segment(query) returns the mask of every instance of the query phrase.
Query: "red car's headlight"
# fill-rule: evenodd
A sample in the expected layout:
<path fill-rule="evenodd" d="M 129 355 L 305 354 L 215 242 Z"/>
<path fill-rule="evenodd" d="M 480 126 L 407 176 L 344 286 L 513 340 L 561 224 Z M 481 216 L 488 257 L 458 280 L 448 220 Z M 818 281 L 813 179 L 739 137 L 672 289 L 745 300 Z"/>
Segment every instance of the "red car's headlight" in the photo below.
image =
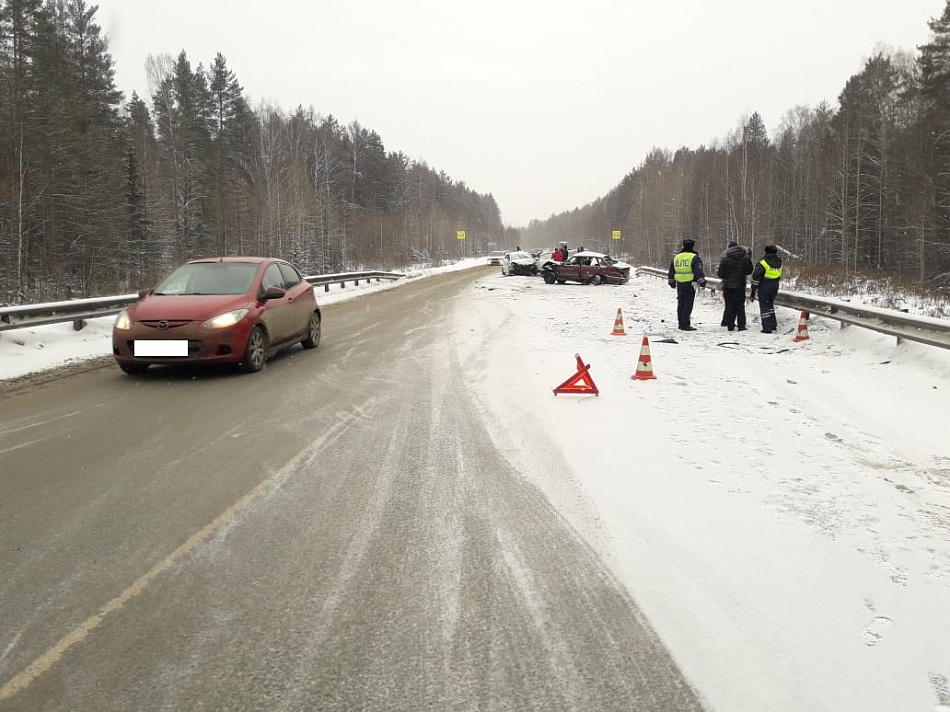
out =
<path fill-rule="evenodd" d="M 132 323 L 127 311 L 123 310 L 118 314 L 113 326 L 117 330 L 130 330 Z"/>
<path fill-rule="evenodd" d="M 247 314 L 249 310 L 244 308 L 220 314 L 202 323 L 200 327 L 208 329 L 218 329 L 232 326 L 242 320 Z"/>

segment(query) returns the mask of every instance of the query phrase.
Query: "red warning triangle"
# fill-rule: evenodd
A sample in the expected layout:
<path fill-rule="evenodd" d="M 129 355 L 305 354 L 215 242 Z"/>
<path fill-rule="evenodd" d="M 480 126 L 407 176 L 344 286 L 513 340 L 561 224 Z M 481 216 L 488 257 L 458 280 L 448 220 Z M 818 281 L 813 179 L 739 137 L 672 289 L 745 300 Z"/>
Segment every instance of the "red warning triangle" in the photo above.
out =
<path fill-rule="evenodd" d="M 575 394 L 590 394 L 599 395 L 599 391 L 589 374 L 590 364 L 584 364 L 579 354 L 576 355 L 577 365 L 577 372 L 563 383 L 554 389 L 554 394 L 562 393 Z"/>

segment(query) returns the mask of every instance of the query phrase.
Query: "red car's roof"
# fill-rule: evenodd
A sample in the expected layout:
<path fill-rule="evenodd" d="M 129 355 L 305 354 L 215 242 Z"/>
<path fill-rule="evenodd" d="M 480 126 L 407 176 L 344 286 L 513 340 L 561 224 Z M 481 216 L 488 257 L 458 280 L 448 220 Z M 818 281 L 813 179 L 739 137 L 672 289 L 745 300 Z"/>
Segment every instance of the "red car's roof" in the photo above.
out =
<path fill-rule="evenodd" d="M 190 260 L 187 264 L 196 263 L 219 262 L 232 262 L 255 263 L 261 263 L 273 260 L 277 260 L 278 258 L 261 257 L 251 256 L 231 256 L 227 257 L 213 257 Z"/>

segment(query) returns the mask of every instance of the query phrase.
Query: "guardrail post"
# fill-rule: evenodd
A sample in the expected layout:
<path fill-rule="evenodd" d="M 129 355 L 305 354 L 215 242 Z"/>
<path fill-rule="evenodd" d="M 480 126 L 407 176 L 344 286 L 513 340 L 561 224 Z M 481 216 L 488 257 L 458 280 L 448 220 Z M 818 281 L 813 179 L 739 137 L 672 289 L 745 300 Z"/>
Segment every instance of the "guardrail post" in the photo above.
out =
<path fill-rule="evenodd" d="M 84 319 L 77 319 L 72 322 L 74 331 L 78 331 L 82 330 L 87 323 Z"/>
<path fill-rule="evenodd" d="M 903 338 L 901 336 L 897 336 L 896 339 L 896 344 L 900 346 L 903 342 Z M 900 312 L 909 314 L 909 309 L 905 308 L 899 310 Z"/>

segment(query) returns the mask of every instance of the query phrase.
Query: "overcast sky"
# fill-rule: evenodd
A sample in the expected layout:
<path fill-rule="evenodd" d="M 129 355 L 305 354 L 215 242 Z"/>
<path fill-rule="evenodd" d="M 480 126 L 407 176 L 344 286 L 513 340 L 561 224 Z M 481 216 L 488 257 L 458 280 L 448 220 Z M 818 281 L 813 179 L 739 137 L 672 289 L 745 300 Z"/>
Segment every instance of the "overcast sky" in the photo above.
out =
<path fill-rule="evenodd" d="M 209 65 L 217 52 L 223 53 L 254 107 L 265 100 L 290 113 L 299 104 L 347 124 L 355 120 L 380 135 L 388 151 L 401 151 L 498 200 L 504 223 L 514 226 L 587 204 L 606 193 L 643 160 L 651 148 L 697 147 L 725 137 L 751 112 L 759 111 L 771 136 L 785 112 L 796 106 L 833 102 L 847 81 L 880 44 L 913 52 L 929 38 L 928 20 L 941 15 L 947 0 L 627 0 L 380 0 L 360 3 L 320 0 L 270 0 L 253 4 L 228 0 L 100 0 L 97 18 L 110 41 L 120 90 L 149 97 L 145 66 L 147 55 L 187 53 L 193 65 Z"/>

